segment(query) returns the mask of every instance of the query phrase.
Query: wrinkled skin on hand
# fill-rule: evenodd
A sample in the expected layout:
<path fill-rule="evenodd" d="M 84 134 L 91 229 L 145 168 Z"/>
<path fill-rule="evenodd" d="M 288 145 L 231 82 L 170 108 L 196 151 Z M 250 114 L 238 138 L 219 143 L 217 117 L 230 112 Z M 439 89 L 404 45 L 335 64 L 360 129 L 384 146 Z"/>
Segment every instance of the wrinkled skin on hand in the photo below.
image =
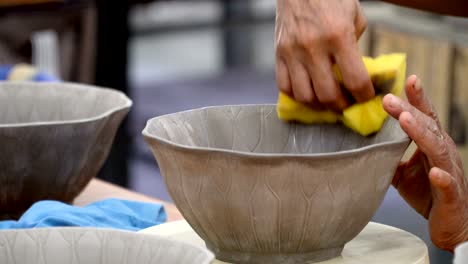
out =
<path fill-rule="evenodd" d="M 275 42 L 276 50 L 276 76 L 279 90 L 291 96 L 300 102 L 308 104 L 312 107 L 318 109 L 326 108 L 337 111 L 341 111 L 349 105 L 350 100 L 361 102 L 371 99 L 374 95 L 374 90 L 370 78 L 362 61 L 357 42 L 367 26 L 367 21 L 363 14 L 358 0 L 277 0 L 277 10 Z M 338 65 L 343 77 L 345 89 L 341 89 L 332 70 L 334 62 Z"/>
<path fill-rule="evenodd" d="M 419 213 L 428 219 L 431 237 L 434 244 L 439 248 L 451 251 L 459 244 L 468 240 L 468 188 L 460 156 L 452 139 L 441 127 L 434 108 L 425 95 L 419 79 L 415 76 L 410 76 L 406 84 L 406 91 L 408 102 L 392 95 L 387 95 L 383 102 L 385 110 L 393 117 L 398 120 L 402 128 L 416 144 L 418 148 L 410 160 L 399 165 L 392 184 L 397 188 L 401 196 Z"/>

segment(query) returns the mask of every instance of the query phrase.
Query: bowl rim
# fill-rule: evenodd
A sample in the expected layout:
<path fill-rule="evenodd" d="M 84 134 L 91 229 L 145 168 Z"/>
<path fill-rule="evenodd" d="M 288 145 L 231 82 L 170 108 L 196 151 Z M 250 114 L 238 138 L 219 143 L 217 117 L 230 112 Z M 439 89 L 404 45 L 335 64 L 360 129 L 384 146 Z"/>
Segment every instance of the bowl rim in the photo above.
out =
<path fill-rule="evenodd" d="M 149 243 L 156 241 L 164 241 L 171 242 L 187 247 L 195 249 L 204 257 L 202 264 L 211 263 L 215 258 L 215 254 L 206 248 L 196 245 L 190 243 L 185 241 L 181 241 L 170 237 L 154 234 L 142 233 L 138 231 L 132 231 L 121 229 L 117 229 L 106 227 L 81 227 L 75 226 L 76 227 L 69 226 L 67 227 L 63 227 L 44 227 L 24 229 L 8 229 L 0 230 L 0 235 L 19 233 L 32 233 L 55 232 L 70 232 L 74 233 L 77 232 L 104 233 L 112 235 L 117 234 L 122 234 L 126 236 L 131 236 L 137 239 L 149 239 Z"/>
<path fill-rule="evenodd" d="M 354 149 L 334 152 L 316 153 L 306 153 L 302 154 L 296 153 L 255 153 L 251 152 L 210 147 L 191 146 L 174 142 L 161 137 L 154 135 L 149 132 L 149 127 L 150 123 L 156 120 L 167 116 L 184 113 L 188 113 L 208 109 L 212 109 L 228 107 L 260 106 L 276 106 L 276 104 L 238 104 L 234 105 L 210 106 L 173 113 L 163 115 L 151 118 L 147 122 L 145 127 L 142 132 L 142 134 L 146 139 L 150 139 L 158 141 L 163 144 L 170 146 L 174 148 L 183 149 L 188 151 L 203 152 L 230 154 L 231 155 L 250 158 L 332 158 L 353 156 L 376 149 L 391 147 L 397 147 L 401 146 L 407 148 L 411 141 L 404 131 L 403 132 L 406 136 L 399 140 L 393 140 L 369 145 Z"/>
<path fill-rule="evenodd" d="M 69 82 L 34 82 L 28 81 L 14 82 L 0 81 L 0 90 L 5 86 L 29 86 L 33 89 L 41 89 L 46 87 L 55 86 L 65 86 L 67 87 L 58 89 L 70 89 L 86 90 L 84 89 L 93 90 L 101 90 L 108 93 L 114 93 L 118 95 L 123 101 L 123 103 L 99 114 L 88 118 L 75 119 L 56 121 L 39 121 L 33 122 L 11 123 L 0 123 L 0 128 L 19 128 L 23 127 L 44 126 L 64 125 L 75 124 L 88 123 L 96 121 L 112 115 L 117 112 L 127 109 L 131 108 L 134 102 L 122 92 L 114 89 L 85 84 Z"/>

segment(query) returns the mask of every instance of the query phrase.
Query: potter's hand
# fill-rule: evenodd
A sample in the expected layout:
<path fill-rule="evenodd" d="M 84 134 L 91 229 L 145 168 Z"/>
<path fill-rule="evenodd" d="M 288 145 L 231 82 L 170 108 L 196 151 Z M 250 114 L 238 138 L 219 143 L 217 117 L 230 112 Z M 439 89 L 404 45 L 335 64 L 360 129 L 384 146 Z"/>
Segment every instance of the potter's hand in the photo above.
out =
<path fill-rule="evenodd" d="M 363 63 L 358 47 L 357 41 L 367 26 L 367 21 L 363 14 L 358 0 L 277 0 L 276 37 L 276 71 L 278 87 L 281 91 L 292 96 L 298 101 L 308 104 L 313 107 L 320 108 L 327 107 L 336 111 L 342 110 L 348 106 L 346 93 L 350 95 L 359 102 L 367 101 L 374 96 L 374 90 L 369 76 Z M 332 66 L 335 62 L 341 71 L 347 91 L 341 90 L 332 70 Z"/>
<path fill-rule="evenodd" d="M 452 139 L 442 130 L 433 106 L 424 94 L 419 79 L 415 76 L 410 76 L 406 84 L 406 92 L 409 102 L 404 101 L 392 95 L 385 96 L 383 103 L 385 109 L 390 115 L 399 120 L 400 126 L 419 147 L 410 160 L 399 165 L 392 184 L 397 188 L 400 194 L 415 210 L 429 220 L 430 233 L 433 243 L 440 248 L 452 251 L 457 244 L 468 240 L 468 189 L 460 156 Z"/>

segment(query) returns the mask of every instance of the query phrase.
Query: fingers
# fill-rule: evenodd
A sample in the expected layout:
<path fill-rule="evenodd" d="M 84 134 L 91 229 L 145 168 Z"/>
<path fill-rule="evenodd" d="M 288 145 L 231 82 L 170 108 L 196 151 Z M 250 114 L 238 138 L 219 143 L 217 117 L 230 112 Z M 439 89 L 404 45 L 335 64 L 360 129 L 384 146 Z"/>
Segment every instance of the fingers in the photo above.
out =
<path fill-rule="evenodd" d="M 339 43 L 335 50 L 334 57 L 342 75 L 345 87 L 357 102 L 364 102 L 369 100 L 375 96 L 375 92 L 369 75 L 362 60 L 357 41 L 364 32 L 367 26 L 367 21 L 359 4 L 357 10 L 357 15 L 355 19 L 355 35 L 350 34 L 346 37 L 342 38 L 346 40 Z"/>
<path fill-rule="evenodd" d="M 312 64 L 308 65 L 308 72 L 312 80 L 315 94 L 319 102 L 328 108 L 340 112 L 345 109 L 348 105 L 347 101 L 334 75 L 331 61 L 329 57 L 324 55 L 320 56 L 318 55 L 313 56 L 315 57 L 311 57 Z"/>
<path fill-rule="evenodd" d="M 435 110 L 432 104 L 426 96 L 423 89 L 420 79 L 415 75 L 411 75 L 407 80 L 405 89 L 409 103 L 419 110 L 423 113 L 435 120 L 440 129 L 440 123 Z"/>
<path fill-rule="evenodd" d="M 363 62 L 357 44 L 356 40 L 346 42 L 346 45 L 341 45 L 334 56 L 343 78 L 344 83 L 346 88 L 358 102 L 364 102 L 369 100 L 375 96 L 374 89 L 371 80 Z"/>
<path fill-rule="evenodd" d="M 392 185 L 397 189 L 399 189 L 401 183 L 408 182 L 408 178 L 410 178 L 409 181 L 414 181 L 421 182 L 422 178 L 427 178 L 427 174 L 429 170 L 429 166 L 427 162 L 427 158 L 420 149 L 417 149 L 409 160 L 404 162 L 400 162 L 398 166 L 394 176 L 392 180 Z M 405 186 L 402 187 L 405 188 Z"/>
<path fill-rule="evenodd" d="M 277 81 L 279 90 L 293 96 L 297 101 L 322 108 L 326 108 L 339 112 L 348 107 L 348 94 L 350 94 L 359 102 L 367 101 L 375 95 L 370 79 L 364 66 L 357 45 L 357 41 L 367 26 L 367 21 L 363 14 L 358 1 L 349 1 L 342 3 L 335 2 L 331 4 L 320 1 L 278 1 L 275 34 L 275 43 L 277 59 L 276 64 Z M 336 57 L 340 57 L 339 67 L 343 73 L 345 86 L 347 91 L 342 90 L 336 78 L 332 61 L 338 62 Z M 328 12 L 317 12 L 323 10 L 335 11 L 338 16 Z M 341 56 L 335 56 L 339 49 Z M 333 8 L 334 4 L 342 8 Z"/>
<path fill-rule="evenodd" d="M 276 77 L 278 89 L 282 92 L 288 94 L 288 95 L 292 95 L 292 88 L 290 79 L 288 69 L 285 63 L 282 59 L 277 58 L 276 63 Z"/>
<path fill-rule="evenodd" d="M 397 189 L 398 189 L 399 183 L 401 179 L 404 175 L 404 174 L 406 167 L 406 163 L 402 162 L 400 162 L 400 164 L 398 166 L 394 176 L 392 180 L 392 185 Z"/>
<path fill-rule="evenodd" d="M 447 203 L 450 204 L 456 202 L 459 198 L 458 187 L 457 183 L 448 172 L 434 166 L 429 173 L 429 179 L 432 186 L 436 193 L 435 194 L 439 202 Z"/>
<path fill-rule="evenodd" d="M 401 114 L 404 112 L 408 112 L 414 117 L 427 125 L 432 131 L 440 136 L 442 135 L 441 129 L 439 124 L 436 119 L 438 118 L 433 110 L 432 105 L 425 98 L 423 103 L 422 99 L 418 103 L 417 107 L 413 105 L 408 102 L 401 99 L 392 94 L 387 94 L 383 99 L 383 107 L 390 115 L 396 119 L 399 119 Z M 420 99 L 412 98 L 413 102 Z M 432 113 L 430 116 L 425 113 Z"/>
<path fill-rule="evenodd" d="M 444 136 L 437 126 L 434 120 L 428 118 L 424 119 L 423 116 L 416 118 L 409 112 L 403 112 L 399 118 L 400 125 L 402 128 L 421 150 L 430 160 L 430 166 L 435 166 L 443 168 L 449 168 L 452 166 L 450 154 L 448 147 L 444 140 Z"/>
<path fill-rule="evenodd" d="M 384 108 L 390 115 L 396 119 L 399 119 L 401 114 L 404 112 L 407 112 L 417 119 L 421 120 L 423 123 L 427 123 L 427 125 L 436 125 L 438 129 L 436 121 L 432 119 L 424 113 L 422 112 L 414 106 L 407 102 L 391 94 L 387 94 L 383 99 L 383 104 Z"/>
<path fill-rule="evenodd" d="M 300 62 L 296 61 L 293 61 L 288 64 L 289 74 L 291 79 L 292 91 L 295 99 L 300 102 L 305 103 L 313 103 L 315 99 L 315 95 L 312 88 L 312 83 L 308 73 L 304 66 Z"/>
<path fill-rule="evenodd" d="M 385 96 L 383 100 L 384 109 L 393 117 L 398 119 L 403 130 L 407 133 L 410 138 L 414 140 L 423 153 L 429 158 L 430 166 L 435 166 L 446 169 L 452 166 L 449 147 L 445 140 L 445 133 L 442 131 L 433 107 L 429 100 L 425 96 L 419 81 L 415 75 L 408 78 L 406 85 L 406 91 L 411 104 L 391 94 Z"/>
<path fill-rule="evenodd" d="M 405 111 L 411 112 L 414 114 L 413 106 L 412 106 L 408 103 L 405 102 L 392 94 L 387 94 L 383 99 L 383 106 L 386 111 L 395 119 L 399 119 L 400 114 Z M 413 75 L 408 78 L 406 83 L 405 85 L 405 89 L 406 93 L 408 93 L 410 88 L 409 87 L 413 86 L 416 81 L 416 77 Z M 412 93 L 412 94 L 414 98 L 414 93 Z"/>

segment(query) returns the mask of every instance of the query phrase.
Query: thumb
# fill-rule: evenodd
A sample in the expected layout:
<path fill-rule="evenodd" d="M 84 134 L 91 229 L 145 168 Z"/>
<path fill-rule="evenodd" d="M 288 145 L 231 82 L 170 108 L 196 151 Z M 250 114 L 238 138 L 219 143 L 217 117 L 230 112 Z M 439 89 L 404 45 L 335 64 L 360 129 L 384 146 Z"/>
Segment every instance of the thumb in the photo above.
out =
<path fill-rule="evenodd" d="M 429 179 L 435 193 L 434 194 L 436 199 L 434 200 L 447 204 L 452 204 L 458 200 L 459 198 L 458 186 L 457 183 L 449 173 L 439 168 L 433 167 L 429 173 Z"/>

